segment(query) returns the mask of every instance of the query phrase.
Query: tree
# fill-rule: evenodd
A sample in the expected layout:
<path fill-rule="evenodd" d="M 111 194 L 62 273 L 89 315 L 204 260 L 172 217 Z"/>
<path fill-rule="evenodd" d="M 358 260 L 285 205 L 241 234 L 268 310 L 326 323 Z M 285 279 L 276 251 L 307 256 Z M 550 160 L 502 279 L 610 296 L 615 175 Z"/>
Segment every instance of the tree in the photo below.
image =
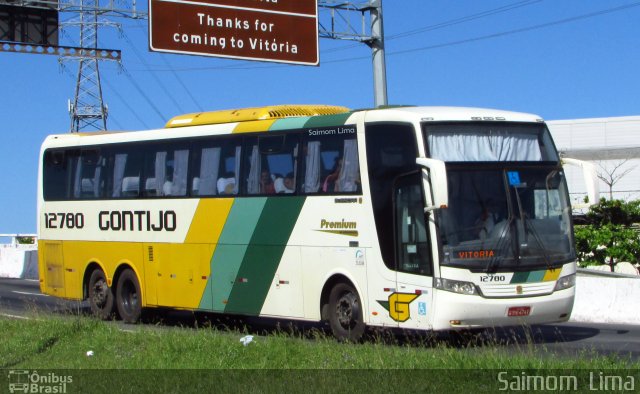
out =
<path fill-rule="evenodd" d="M 606 200 L 602 198 L 599 203 L 591 207 L 587 214 L 587 218 L 590 223 L 598 225 L 611 224 L 621 225 L 627 227 L 631 226 L 634 223 L 640 222 L 640 200 L 626 202 L 622 200 Z"/>
<path fill-rule="evenodd" d="M 618 200 L 606 200 L 602 198 L 600 203 L 592 207 L 587 215 L 589 224 L 575 227 L 576 246 L 579 260 L 583 262 L 592 261 L 602 264 L 607 264 L 613 273 L 617 261 L 639 262 L 640 258 L 640 234 L 632 228 L 632 224 L 640 221 L 640 200 L 629 202 Z"/>
<path fill-rule="evenodd" d="M 599 179 L 603 181 L 609 188 L 609 199 L 613 201 L 613 189 L 614 185 L 618 182 L 625 176 L 631 172 L 637 166 L 630 166 L 625 169 L 623 169 L 626 163 L 630 161 L 630 158 L 627 158 L 614 162 L 610 165 L 604 164 L 603 160 L 598 162 L 598 166 L 600 170 L 597 175 Z"/>

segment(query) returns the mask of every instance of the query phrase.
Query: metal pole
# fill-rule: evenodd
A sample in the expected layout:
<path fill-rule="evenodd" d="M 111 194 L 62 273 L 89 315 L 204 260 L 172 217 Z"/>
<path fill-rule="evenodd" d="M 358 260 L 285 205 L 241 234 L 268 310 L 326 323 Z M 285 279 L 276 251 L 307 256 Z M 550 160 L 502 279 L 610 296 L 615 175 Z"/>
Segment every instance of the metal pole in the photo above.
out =
<path fill-rule="evenodd" d="M 375 107 L 384 106 L 388 105 L 386 81 L 386 70 L 384 50 L 384 37 L 382 11 L 382 0 L 370 0 L 371 26 L 372 43 L 371 41 L 374 82 L 374 103 Z"/>

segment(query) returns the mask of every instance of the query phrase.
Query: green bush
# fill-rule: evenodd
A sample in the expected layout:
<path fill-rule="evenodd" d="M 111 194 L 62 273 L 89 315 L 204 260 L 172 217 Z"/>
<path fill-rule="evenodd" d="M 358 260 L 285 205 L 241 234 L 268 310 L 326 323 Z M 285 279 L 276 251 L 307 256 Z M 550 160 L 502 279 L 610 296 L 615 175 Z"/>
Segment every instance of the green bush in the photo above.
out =
<path fill-rule="evenodd" d="M 640 235 L 631 225 L 640 222 L 640 200 L 628 202 L 620 200 L 606 200 L 602 199 L 599 203 L 591 208 L 587 215 L 589 224 L 575 227 L 575 235 L 578 260 L 582 266 L 596 264 L 606 264 L 610 266 L 612 271 L 617 261 L 626 261 L 634 263 L 640 262 Z"/>
<path fill-rule="evenodd" d="M 34 244 L 35 242 L 35 237 L 31 236 L 17 236 L 16 239 L 18 244 Z"/>

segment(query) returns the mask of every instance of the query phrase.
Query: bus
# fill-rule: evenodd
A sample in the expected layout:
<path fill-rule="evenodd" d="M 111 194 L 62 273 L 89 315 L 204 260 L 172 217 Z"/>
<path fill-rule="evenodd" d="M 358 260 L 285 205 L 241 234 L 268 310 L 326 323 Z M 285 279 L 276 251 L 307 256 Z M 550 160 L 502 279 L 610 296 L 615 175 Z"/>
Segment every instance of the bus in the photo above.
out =
<path fill-rule="evenodd" d="M 120 318 L 128 324 L 139 321 L 143 309 L 162 308 L 328 323 L 334 336 L 342 340 L 359 341 L 368 326 L 441 331 L 568 321 L 575 296 L 576 259 L 570 203 L 562 163 L 581 166 L 592 191 L 590 201 L 597 201 L 593 166 L 574 160 L 561 160 L 545 123 L 536 115 L 488 109 L 445 107 L 395 107 L 353 111 L 339 106 L 283 105 L 190 114 L 173 117 L 163 129 L 133 132 L 78 133 L 48 136 L 41 147 L 38 196 L 38 241 L 41 292 L 70 300 L 88 300 L 93 314 L 104 319 Z"/>

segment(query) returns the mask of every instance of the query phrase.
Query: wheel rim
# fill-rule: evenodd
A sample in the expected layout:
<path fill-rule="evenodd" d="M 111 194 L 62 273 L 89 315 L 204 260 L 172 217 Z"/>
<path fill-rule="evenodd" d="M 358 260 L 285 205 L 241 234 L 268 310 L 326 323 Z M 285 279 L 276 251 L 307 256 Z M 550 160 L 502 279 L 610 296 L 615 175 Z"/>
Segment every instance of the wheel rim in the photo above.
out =
<path fill-rule="evenodd" d="M 336 305 L 336 314 L 338 322 L 342 327 L 346 329 L 350 329 L 355 326 L 358 315 L 359 307 L 357 298 L 354 293 L 349 292 L 342 295 L 338 301 Z"/>
<path fill-rule="evenodd" d="M 123 285 L 122 290 L 122 305 L 127 312 L 128 313 L 132 313 L 136 308 L 138 304 L 138 296 L 137 291 L 134 284 L 130 281 L 126 281 Z"/>
<path fill-rule="evenodd" d="M 93 300 L 94 305 L 99 306 L 97 307 L 102 307 L 106 304 L 107 300 L 108 287 L 106 281 L 100 277 L 95 283 L 93 287 L 92 302 Z"/>

